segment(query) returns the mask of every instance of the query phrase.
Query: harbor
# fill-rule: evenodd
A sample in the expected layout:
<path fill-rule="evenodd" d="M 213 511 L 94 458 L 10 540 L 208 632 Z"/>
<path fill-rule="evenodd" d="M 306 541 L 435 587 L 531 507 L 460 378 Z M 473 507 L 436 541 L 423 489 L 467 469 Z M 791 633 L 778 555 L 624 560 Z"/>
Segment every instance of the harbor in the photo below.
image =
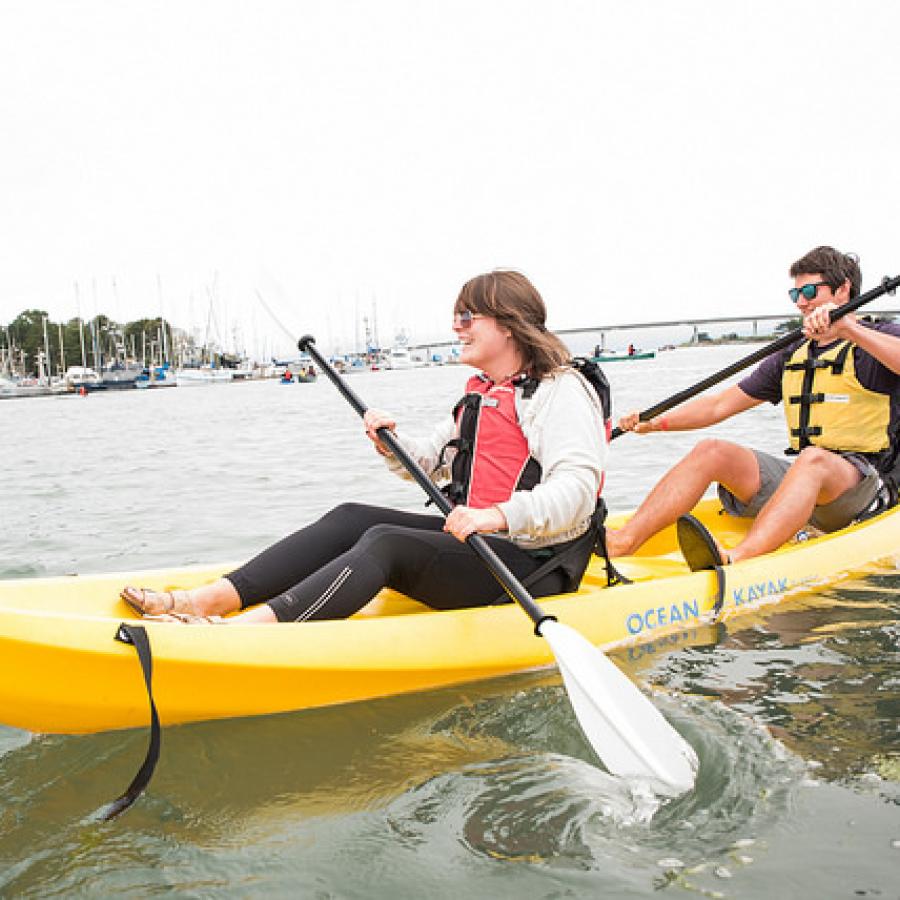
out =
<path fill-rule="evenodd" d="M 120 325 L 101 315 L 86 324 L 80 319 L 50 325 L 45 313 L 33 310 L 0 329 L 0 399 L 77 395 L 113 390 L 219 385 L 270 379 L 286 385 L 315 382 L 317 374 L 309 356 L 300 352 L 266 359 L 252 358 L 240 346 L 226 350 L 216 342 L 199 342 L 161 318 Z M 681 347 L 763 342 L 796 325 L 796 320 L 782 316 L 761 314 L 746 316 L 607 324 L 557 330 L 575 354 L 587 356 L 602 364 L 655 359 L 658 353 Z M 454 338 L 412 342 L 402 330 L 386 348 L 378 345 L 376 332 L 365 319 L 365 337 L 362 348 L 330 352 L 329 359 L 342 374 L 451 365 L 458 361 L 459 346 Z M 887 320 L 900 315 L 899 309 L 879 309 L 871 313 Z M 16 335 L 24 330 L 21 320 L 26 317 L 31 335 L 24 347 Z M 79 365 L 66 364 L 74 355 Z"/>

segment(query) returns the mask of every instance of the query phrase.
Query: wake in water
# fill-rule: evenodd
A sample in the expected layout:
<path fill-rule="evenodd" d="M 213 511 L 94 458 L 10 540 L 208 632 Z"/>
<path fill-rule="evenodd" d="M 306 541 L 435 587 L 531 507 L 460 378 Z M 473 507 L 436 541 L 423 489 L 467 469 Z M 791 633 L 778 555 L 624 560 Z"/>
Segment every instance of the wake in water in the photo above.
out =
<path fill-rule="evenodd" d="M 750 860 L 744 849 L 789 807 L 793 793 L 803 780 L 807 769 L 762 728 L 719 703 L 690 699 L 679 702 L 657 698 L 667 716 L 696 749 L 701 763 L 695 790 L 672 800 L 660 799 L 644 784 L 615 779 L 600 768 L 579 733 L 560 688 L 542 687 L 513 695 L 502 703 L 489 700 L 459 709 L 434 724 L 432 732 L 477 741 L 489 738 L 506 742 L 515 754 L 469 765 L 428 780 L 392 802 L 384 813 L 391 828 L 401 841 L 423 845 L 435 842 L 437 833 L 450 830 L 471 853 L 497 859 L 527 861 L 553 867 L 576 868 L 646 882 L 647 877 L 680 878 L 706 870 L 727 878 L 727 865 L 746 865 Z"/>

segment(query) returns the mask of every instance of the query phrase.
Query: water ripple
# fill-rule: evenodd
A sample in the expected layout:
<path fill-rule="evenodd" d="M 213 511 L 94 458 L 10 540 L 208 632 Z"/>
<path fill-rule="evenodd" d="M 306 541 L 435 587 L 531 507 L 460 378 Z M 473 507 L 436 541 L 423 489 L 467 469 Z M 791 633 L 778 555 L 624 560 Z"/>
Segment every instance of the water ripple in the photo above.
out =
<path fill-rule="evenodd" d="M 806 777 L 807 767 L 753 721 L 716 702 L 693 699 L 665 702 L 664 711 L 699 753 L 700 767 L 695 790 L 673 800 L 661 800 L 642 787 L 609 775 L 595 765 L 592 752 L 578 731 L 561 688 L 547 687 L 518 693 L 501 704 L 486 702 L 459 708 L 435 723 L 433 729 L 475 739 L 506 740 L 519 753 L 472 763 L 425 781 L 390 804 L 385 814 L 392 830 L 408 844 L 429 844 L 448 829 L 473 853 L 495 859 L 514 860 L 595 871 L 643 871 L 645 875 L 658 875 L 659 861 L 675 856 L 680 863 L 669 868 L 699 871 L 734 862 L 731 854 L 740 842 L 751 841 L 787 812 L 793 795 Z M 573 756 L 551 751 L 549 746 L 570 748 Z M 536 751 L 523 756 L 522 747 Z"/>

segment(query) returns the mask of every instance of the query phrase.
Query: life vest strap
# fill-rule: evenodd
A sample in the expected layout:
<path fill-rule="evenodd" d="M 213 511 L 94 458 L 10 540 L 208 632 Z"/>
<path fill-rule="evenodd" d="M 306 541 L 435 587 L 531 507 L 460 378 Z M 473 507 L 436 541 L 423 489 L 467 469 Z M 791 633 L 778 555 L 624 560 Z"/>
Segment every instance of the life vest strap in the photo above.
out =
<path fill-rule="evenodd" d="M 820 392 L 818 393 L 806 393 L 790 397 L 788 402 L 791 404 L 808 404 L 825 402 L 825 393 Z"/>
<path fill-rule="evenodd" d="M 802 427 L 791 429 L 791 435 L 802 439 L 815 436 L 819 436 L 822 434 L 822 430 L 821 426 L 812 426 Z"/>
<path fill-rule="evenodd" d="M 801 361 L 785 364 L 784 369 L 788 371 L 798 371 L 813 372 L 819 369 L 831 368 L 834 375 L 842 375 L 848 354 L 853 346 L 849 341 L 845 343 L 833 360 L 825 359 L 812 355 L 812 343 L 810 343 L 807 358 Z"/>
<path fill-rule="evenodd" d="M 832 376 L 839 376 L 843 374 L 847 358 L 853 346 L 851 342 L 845 341 L 840 345 L 832 358 L 814 355 L 814 342 L 807 341 L 805 358 L 796 362 L 787 362 L 784 367 L 785 371 L 803 371 L 802 385 L 799 393 L 795 395 L 791 394 L 785 398 L 785 407 L 799 405 L 799 427 L 790 429 L 791 436 L 798 439 L 799 446 L 795 451 L 793 447 L 785 451 L 787 455 L 793 455 L 811 444 L 810 438 L 822 435 L 822 427 L 809 425 L 813 405 L 825 402 L 826 392 L 816 392 L 812 391 L 817 371 L 831 369 Z"/>

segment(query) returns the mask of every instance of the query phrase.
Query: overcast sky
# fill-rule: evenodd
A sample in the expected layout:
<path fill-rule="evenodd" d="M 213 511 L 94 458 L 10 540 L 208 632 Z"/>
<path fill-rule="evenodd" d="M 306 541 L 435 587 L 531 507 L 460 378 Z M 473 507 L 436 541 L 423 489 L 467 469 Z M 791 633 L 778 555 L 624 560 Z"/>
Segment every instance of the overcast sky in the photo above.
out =
<path fill-rule="evenodd" d="M 544 296 L 556 328 L 699 315 L 789 312 L 787 266 L 819 242 L 860 253 L 867 288 L 900 270 L 900 52 L 900 3 L 757 0 L 753 2 L 529 2 L 391 0 L 106 2 L 2 0 L 0 11 L 0 323 L 31 307 L 46 309 L 54 319 L 104 312 L 120 320 L 159 315 L 201 331 L 211 320 L 224 338 L 238 329 L 248 347 L 267 333 L 285 342 L 255 294 L 259 291 L 288 330 L 351 345 L 375 302 L 382 344 L 403 327 L 415 341 L 449 334 L 449 310 L 462 282 L 483 270 L 509 266 L 528 273 Z"/>

